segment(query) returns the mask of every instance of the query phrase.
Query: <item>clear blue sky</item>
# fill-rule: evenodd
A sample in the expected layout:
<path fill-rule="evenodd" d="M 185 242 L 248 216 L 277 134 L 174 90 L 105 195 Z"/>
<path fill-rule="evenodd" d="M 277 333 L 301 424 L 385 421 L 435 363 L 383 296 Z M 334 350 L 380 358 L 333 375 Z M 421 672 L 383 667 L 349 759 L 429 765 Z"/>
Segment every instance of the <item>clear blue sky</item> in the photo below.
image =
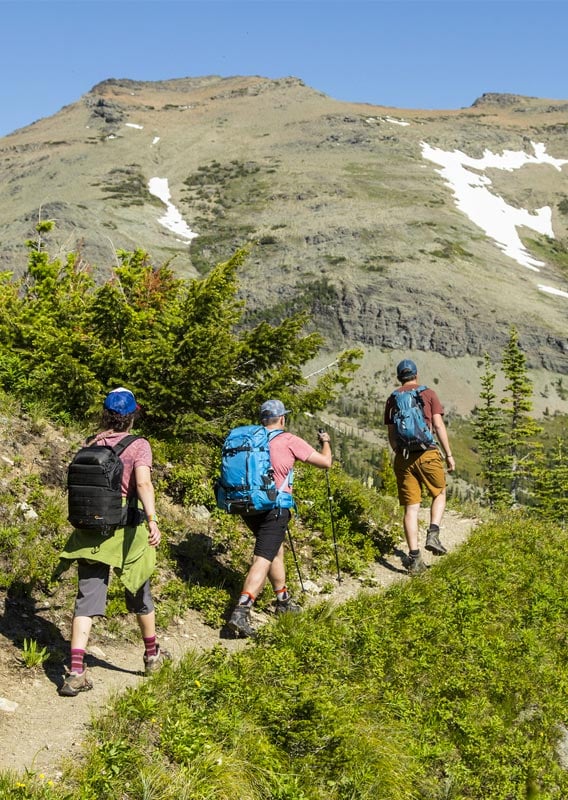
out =
<path fill-rule="evenodd" d="M 337 99 L 406 108 L 454 109 L 470 105 L 482 92 L 497 91 L 568 100 L 566 56 L 568 21 L 568 0 L 261 0 L 0 0 L 0 137 L 61 109 L 107 78 L 153 80 L 210 75 L 259 75 L 271 78 L 293 76 Z"/>

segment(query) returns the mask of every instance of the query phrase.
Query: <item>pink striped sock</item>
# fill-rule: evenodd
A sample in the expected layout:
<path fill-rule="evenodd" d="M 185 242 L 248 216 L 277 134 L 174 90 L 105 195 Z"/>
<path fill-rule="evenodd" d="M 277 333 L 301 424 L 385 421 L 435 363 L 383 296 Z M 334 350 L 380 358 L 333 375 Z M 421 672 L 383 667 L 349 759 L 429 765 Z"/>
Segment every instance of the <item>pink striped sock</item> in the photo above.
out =
<path fill-rule="evenodd" d="M 143 638 L 144 643 L 145 647 L 145 652 L 146 656 L 151 657 L 156 656 L 157 652 L 156 639 L 156 635 L 147 638 Z"/>
<path fill-rule="evenodd" d="M 85 670 L 84 663 L 85 649 L 71 649 L 71 672 L 75 673 L 80 674 Z"/>

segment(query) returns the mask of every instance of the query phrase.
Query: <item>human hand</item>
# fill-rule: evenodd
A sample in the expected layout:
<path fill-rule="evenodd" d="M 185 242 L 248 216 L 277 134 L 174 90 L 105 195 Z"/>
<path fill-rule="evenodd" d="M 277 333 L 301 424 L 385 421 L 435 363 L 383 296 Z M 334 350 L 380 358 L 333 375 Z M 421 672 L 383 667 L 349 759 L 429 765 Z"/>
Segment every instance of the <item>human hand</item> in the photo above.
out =
<path fill-rule="evenodd" d="M 161 538 L 161 533 L 159 529 L 157 521 L 153 520 L 148 522 L 149 531 L 148 542 L 151 547 L 156 547 L 160 544 Z"/>

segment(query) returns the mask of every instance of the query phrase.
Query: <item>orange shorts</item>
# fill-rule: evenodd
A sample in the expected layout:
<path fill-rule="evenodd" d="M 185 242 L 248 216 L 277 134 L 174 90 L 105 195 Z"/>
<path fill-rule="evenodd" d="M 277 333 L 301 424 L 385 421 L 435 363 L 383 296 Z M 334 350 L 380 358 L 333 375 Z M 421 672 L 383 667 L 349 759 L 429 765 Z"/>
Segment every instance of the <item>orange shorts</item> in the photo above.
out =
<path fill-rule="evenodd" d="M 400 453 L 395 454 L 394 468 L 398 489 L 398 497 L 401 505 L 420 504 L 422 497 L 422 488 L 426 488 L 431 497 L 436 497 L 445 489 L 446 485 L 444 466 L 439 449 L 431 449 L 410 454 L 407 459 Z"/>

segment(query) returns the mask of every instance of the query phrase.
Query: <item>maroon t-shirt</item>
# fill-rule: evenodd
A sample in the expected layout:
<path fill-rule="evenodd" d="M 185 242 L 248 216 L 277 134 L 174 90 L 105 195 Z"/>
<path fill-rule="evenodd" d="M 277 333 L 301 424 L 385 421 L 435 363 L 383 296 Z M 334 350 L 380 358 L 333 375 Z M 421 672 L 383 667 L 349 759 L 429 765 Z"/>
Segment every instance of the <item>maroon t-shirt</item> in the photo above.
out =
<path fill-rule="evenodd" d="M 431 432 L 433 428 L 433 415 L 436 414 L 444 415 L 444 409 L 435 391 L 427 387 L 420 395 L 424 405 L 423 410 L 426 422 Z M 385 404 L 384 423 L 386 425 L 393 424 L 392 419 L 394 404 L 394 400 L 390 394 Z M 394 390 L 398 392 L 409 391 L 416 389 L 420 384 L 406 384 Z"/>

